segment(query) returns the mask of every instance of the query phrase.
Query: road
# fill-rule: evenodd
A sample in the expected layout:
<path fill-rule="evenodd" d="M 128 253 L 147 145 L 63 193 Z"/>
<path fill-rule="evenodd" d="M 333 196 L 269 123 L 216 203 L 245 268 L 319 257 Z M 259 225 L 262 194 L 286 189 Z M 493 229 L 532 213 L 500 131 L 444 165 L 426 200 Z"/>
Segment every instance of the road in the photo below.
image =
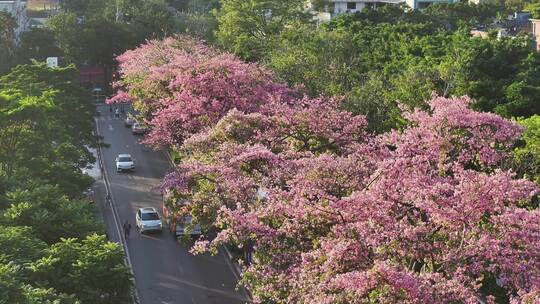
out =
<path fill-rule="evenodd" d="M 190 303 L 210 304 L 215 303 L 223 304 L 244 303 L 248 302 L 244 292 L 236 289 L 237 278 L 230 263 L 222 252 L 214 256 L 207 255 L 193 256 L 188 252 L 189 246 L 178 242 L 165 226 L 162 234 L 139 234 L 134 228 L 127 240 L 128 254 L 134 271 L 136 286 L 141 304 Z M 155 207 L 161 214 L 161 195 L 155 188 L 166 173 L 171 169 L 164 153 L 155 151 L 139 143 L 140 137 L 132 135 L 130 129 L 124 126 L 123 120 L 112 117 L 107 106 L 101 106 L 101 116 L 96 117 L 99 133 L 110 146 L 103 149 L 103 162 L 109 180 L 113 201 L 121 224 L 127 219 L 135 228 L 135 212 L 140 207 Z M 120 153 L 130 153 L 136 162 L 136 171 L 132 173 L 116 173 L 114 159 Z M 110 206 L 104 217 L 107 224 L 109 236 L 117 234 Z"/>

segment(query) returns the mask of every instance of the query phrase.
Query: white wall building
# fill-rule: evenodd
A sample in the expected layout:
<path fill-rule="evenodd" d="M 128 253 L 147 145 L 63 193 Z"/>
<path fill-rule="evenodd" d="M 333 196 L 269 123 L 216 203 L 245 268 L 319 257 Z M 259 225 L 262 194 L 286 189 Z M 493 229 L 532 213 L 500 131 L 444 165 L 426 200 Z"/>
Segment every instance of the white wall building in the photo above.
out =
<path fill-rule="evenodd" d="M 352 13 L 356 12 L 361 11 L 365 8 L 376 8 L 388 4 L 399 4 L 405 2 L 405 0 L 358 0 L 354 1 L 340 0 L 330 0 L 334 7 L 334 14 L 348 13 L 346 12 Z"/>
<path fill-rule="evenodd" d="M 423 9 L 431 4 L 438 3 L 452 3 L 459 2 L 459 0 L 328 0 L 329 4 L 328 10 L 332 11 L 334 15 L 344 13 L 352 13 L 360 11 L 366 8 L 376 8 L 387 4 L 398 5 L 402 3 L 406 4 L 410 7 L 414 9 Z"/>
<path fill-rule="evenodd" d="M 27 16 L 27 12 L 26 1 L 18 0 L 12 0 L 8 1 L 2 0 L 0 2 L 0 10 L 8 13 L 14 17 L 18 26 L 15 30 L 15 37 L 17 41 L 19 41 L 20 35 L 24 31 L 28 30 L 29 24 L 29 19 Z"/>
<path fill-rule="evenodd" d="M 458 0 L 408 0 L 404 1 L 406 2 L 408 6 L 414 9 L 422 9 L 432 4 L 441 3 L 456 3 L 460 1 Z"/>

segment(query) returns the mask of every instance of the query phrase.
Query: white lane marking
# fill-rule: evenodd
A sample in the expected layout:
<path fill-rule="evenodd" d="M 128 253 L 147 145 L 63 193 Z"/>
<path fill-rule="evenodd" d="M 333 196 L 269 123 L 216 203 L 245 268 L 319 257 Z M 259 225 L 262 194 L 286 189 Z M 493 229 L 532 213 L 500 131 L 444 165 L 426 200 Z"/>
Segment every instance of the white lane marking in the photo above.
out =
<path fill-rule="evenodd" d="M 194 297 L 192 295 L 191 299 L 194 304 L 198 304 L 197 303 Z"/>
<path fill-rule="evenodd" d="M 112 125 L 110 124 L 109 123 L 108 128 L 110 131 L 114 131 L 114 129 Z"/>

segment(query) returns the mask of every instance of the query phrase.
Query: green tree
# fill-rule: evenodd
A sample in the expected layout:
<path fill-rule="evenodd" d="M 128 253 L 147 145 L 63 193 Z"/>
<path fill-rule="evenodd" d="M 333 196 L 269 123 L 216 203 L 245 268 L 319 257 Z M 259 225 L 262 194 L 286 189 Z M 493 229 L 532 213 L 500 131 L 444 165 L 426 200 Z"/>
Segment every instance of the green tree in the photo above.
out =
<path fill-rule="evenodd" d="M 5 264 L 12 263 L 23 266 L 39 258 L 43 255 L 43 252 L 47 247 L 46 243 L 35 237 L 33 231 L 30 227 L 18 227 L 0 226 L 0 248 L 3 248 L 0 252 L 0 264 Z"/>
<path fill-rule="evenodd" d="M 84 303 L 108 304 L 113 303 L 127 303 L 131 301 L 130 294 L 131 286 L 129 269 L 124 264 L 124 254 L 119 244 L 106 241 L 105 236 L 91 235 L 80 242 L 74 239 L 64 239 L 59 243 L 53 245 L 48 249 L 43 257 L 30 265 L 31 277 L 37 284 L 46 284 L 63 293 L 73 294 Z"/>
<path fill-rule="evenodd" d="M 19 270 L 20 268 L 14 265 L 0 264 L 0 304 L 19 303 L 28 303 L 27 295 L 26 297 L 25 293 L 25 289 L 24 284 L 20 281 L 19 276 Z"/>
<path fill-rule="evenodd" d="M 220 9 L 215 13 L 219 24 L 219 28 L 216 34 L 218 41 L 223 47 L 245 59 L 252 60 L 261 59 L 265 51 L 274 36 L 278 34 L 284 29 L 288 27 L 296 26 L 300 23 L 304 23 L 309 22 L 310 18 L 309 14 L 305 10 L 305 0 L 222 0 Z"/>
<path fill-rule="evenodd" d="M 15 19 L 8 13 L 0 10 L 0 54 L 3 54 L 0 58 L 0 75 L 9 69 L 14 63 L 16 47 L 15 46 L 15 30 L 17 26 Z"/>
<path fill-rule="evenodd" d="M 8 74 L 0 78 L 0 152 L 0 171 L 11 176 L 15 174 L 30 176 L 51 184 L 57 184 L 71 196 L 76 196 L 91 183 L 91 178 L 81 173 L 80 169 L 87 166 L 95 160 L 86 147 L 93 144 L 95 139 L 92 134 L 92 120 L 93 106 L 89 101 L 88 93 L 75 83 L 77 72 L 72 66 L 64 68 L 49 68 L 44 64 L 18 65 Z"/>
<path fill-rule="evenodd" d="M 29 64 L 32 60 L 41 61 L 45 61 L 47 57 L 60 57 L 63 55 L 61 50 L 55 43 L 55 37 L 53 32 L 46 28 L 32 28 L 30 31 L 22 33 L 20 45 L 18 49 L 17 60 L 19 64 Z"/>
<path fill-rule="evenodd" d="M 217 22 L 214 16 L 207 14 L 203 14 L 187 12 L 179 12 L 177 15 L 178 21 L 178 25 L 179 31 L 206 41 L 213 41 L 215 37 L 214 38 L 214 33 L 217 29 Z"/>
<path fill-rule="evenodd" d="M 145 42 L 145 40 L 150 39 L 162 38 L 172 34 L 176 31 L 176 25 L 172 13 L 168 10 L 168 6 L 164 0 L 151 0 L 149 1 L 140 1 L 135 5 L 130 7 L 126 12 L 126 20 L 129 21 L 129 31 L 133 33 L 136 45 Z"/>
<path fill-rule="evenodd" d="M 83 237 L 98 232 L 103 232 L 103 226 L 96 218 L 93 206 L 82 200 L 71 200 L 61 193 L 58 187 L 54 187 L 49 185 L 40 185 L 29 189 L 13 191 L 7 194 L 10 205 L 3 213 L 3 221 L 6 225 L 13 226 L 24 226 L 31 227 L 38 238 L 45 241 L 50 244 L 58 241 L 62 238 L 67 238 L 72 237 L 76 238 Z"/>
<path fill-rule="evenodd" d="M 514 150 L 514 170 L 519 174 L 535 181 L 540 186 L 540 115 L 535 115 L 528 118 L 524 118 L 518 119 L 518 123 L 524 127 L 525 131 L 522 136 L 524 144 Z"/>
<path fill-rule="evenodd" d="M 18 94 L 8 94 L 0 92 L 0 172 L 12 177 L 18 169 L 29 168 L 26 161 L 31 160 L 37 151 L 35 147 L 39 146 L 44 147 L 48 146 L 48 136 L 42 131 L 47 129 L 44 121 L 46 121 L 46 108 L 49 104 L 49 100 L 46 97 L 40 98 L 23 97 Z"/>
<path fill-rule="evenodd" d="M 524 9 L 529 12 L 531 13 L 533 18 L 540 18 L 540 3 L 529 3 L 531 4 L 527 4 Z"/>
<path fill-rule="evenodd" d="M 83 30 L 81 25 L 78 20 L 76 14 L 72 12 L 65 12 L 53 16 L 47 19 L 46 25 L 54 34 L 56 41 L 64 56 L 64 60 L 69 63 L 77 63 L 81 61 L 84 50 L 83 45 L 85 38 L 82 34 Z"/>
<path fill-rule="evenodd" d="M 0 264 L 0 304 L 10 304 L 14 303 L 21 304 L 34 304 L 38 303 L 49 304 L 81 304 L 74 297 L 58 293 L 52 288 L 47 289 L 45 288 L 34 287 L 24 282 L 21 272 L 21 267 L 11 264 Z"/>

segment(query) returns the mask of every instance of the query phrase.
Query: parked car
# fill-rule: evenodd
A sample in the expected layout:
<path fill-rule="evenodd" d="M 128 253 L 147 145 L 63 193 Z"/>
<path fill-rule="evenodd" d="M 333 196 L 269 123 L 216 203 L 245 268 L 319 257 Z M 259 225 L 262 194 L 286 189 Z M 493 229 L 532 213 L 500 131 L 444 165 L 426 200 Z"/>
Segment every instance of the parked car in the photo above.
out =
<path fill-rule="evenodd" d="M 97 87 L 92 89 L 92 99 L 94 103 L 101 103 L 105 102 L 106 96 L 105 98 L 104 92 L 101 88 Z"/>
<path fill-rule="evenodd" d="M 162 222 L 160 217 L 158 213 L 155 208 L 151 207 L 145 207 L 139 209 L 136 214 L 136 225 L 138 230 L 142 233 L 149 231 L 155 231 L 162 232 Z"/>
<path fill-rule="evenodd" d="M 175 237 L 190 236 L 196 238 L 202 234 L 201 227 L 200 223 L 194 223 L 192 216 L 180 216 L 178 217 L 169 217 L 168 222 L 169 228 L 171 232 Z"/>
<path fill-rule="evenodd" d="M 129 113 L 124 121 L 126 127 L 132 127 L 132 126 L 134 122 L 134 120 L 130 114 Z"/>
<path fill-rule="evenodd" d="M 133 171 L 135 170 L 135 163 L 133 158 L 132 158 L 130 154 L 119 154 L 116 158 L 116 166 L 117 172 L 121 172 L 126 170 Z"/>
<path fill-rule="evenodd" d="M 132 133 L 136 135 L 141 134 L 145 134 L 148 130 L 144 125 L 138 122 L 134 122 L 132 126 Z"/>
<path fill-rule="evenodd" d="M 165 193 L 163 197 L 162 213 L 165 220 L 169 227 L 170 232 L 177 238 L 179 237 L 186 236 L 197 237 L 202 234 L 201 224 L 194 222 L 192 217 L 188 215 L 183 216 L 179 216 L 167 208 L 167 203 L 169 199 L 171 199 L 169 194 Z M 175 204 L 183 205 L 182 201 Z"/>

